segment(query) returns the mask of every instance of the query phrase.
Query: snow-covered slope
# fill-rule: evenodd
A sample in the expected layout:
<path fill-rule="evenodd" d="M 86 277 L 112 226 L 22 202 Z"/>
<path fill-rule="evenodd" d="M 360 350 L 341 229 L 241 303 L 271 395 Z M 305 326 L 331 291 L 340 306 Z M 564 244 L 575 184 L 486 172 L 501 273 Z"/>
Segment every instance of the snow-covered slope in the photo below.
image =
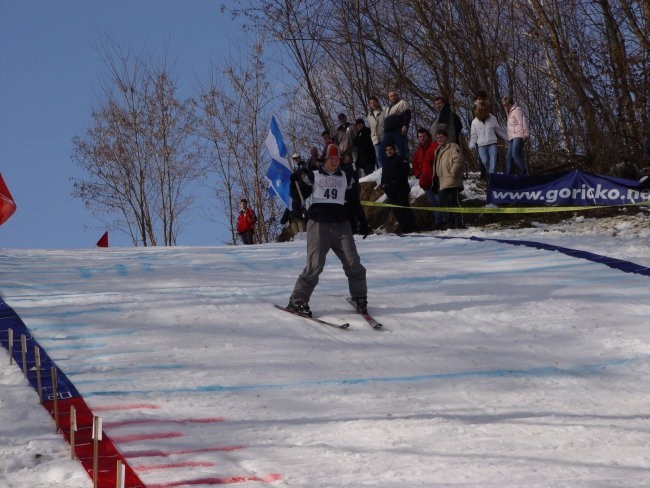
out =
<path fill-rule="evenodd" d="M 472 236 L 542 242 L 597 253 L 650 266 L 647 216 L 626 218 L 568 220 L 564 225 L 512 231 L 467 231 L 411 236 L 371 236 L 357 243 L 368 274 L 370 311 L 386 325 L 382 331 L 371 330 L 343 299 L 348 285 L 336 257 L 332 254 L 310 304 L 317 315 L 353 324 L 347 332 L 324 327 L 272 308 L 272 303 L 284 304 L 304 263 L 304 242 L 232 247 L 80 250 L 76 251 L 0 250 L 0 293 L 102 418 L 107 432 L 147 486 L 180 486 L 193 479 L 239 481 L 251 486 L 332 487 L 650 487 L 650 331 L 650 278 L 556 251 L 465 238 Z M 9 367 L 5 350 L 0 353 L 0 486 L 26 488 L 59 486 L 85 488 L 93 485 L 77 461 L 71 461 L 66 447 L 16 365 Z"/>

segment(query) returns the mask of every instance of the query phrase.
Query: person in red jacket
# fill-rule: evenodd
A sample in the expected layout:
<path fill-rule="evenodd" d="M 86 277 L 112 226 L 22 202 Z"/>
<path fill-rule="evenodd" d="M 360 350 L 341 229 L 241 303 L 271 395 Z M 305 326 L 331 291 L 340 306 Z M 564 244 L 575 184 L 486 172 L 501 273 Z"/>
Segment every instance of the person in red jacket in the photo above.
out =
<path fill-rule="evenodd" d="M 434 167 L 435 153 L 438 146 L 437 141 L 433 141 L 431 134 L 426 128 L 421 127 L 417 130 L 418 146 L 412 158 L 412 169 L 413 175 L 419 179 L 419 185 L 424 191 L 430 205 L 435 207 L 439 206 L 438 194 L 432 190 L 432 182 L 434 175 Z M 443 220 L 440 212 L 434 211 L 432 214 L 432 218 L 434 229 L 442 229 L 443 225 Z"/>
<path fill-rule="evenodd" d="M 255 219 L 255 215 L 252 209 L 248 207 L 248 201 L 245 199 L 241 199 L 240 205 L 240 209 L 237 220 L 237 230 L 242 240 L 243 244 L 249 245 L 254 243 L 253 239 Z"/>

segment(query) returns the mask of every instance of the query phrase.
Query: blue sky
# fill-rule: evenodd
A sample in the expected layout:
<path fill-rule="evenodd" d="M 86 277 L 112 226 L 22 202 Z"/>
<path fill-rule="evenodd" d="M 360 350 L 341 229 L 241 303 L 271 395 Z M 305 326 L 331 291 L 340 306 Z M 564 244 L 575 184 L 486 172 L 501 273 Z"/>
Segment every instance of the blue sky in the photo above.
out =
<path fill-rule="evenodd" d="M 90 123 L 90 108 L 96 103 L 100 77 L 104 70 L 101 58 L 93 45 L 107 35 L 136 52 L 159 52 L 166 46 L 180 83 L 179 96 L 183 98 L 191 95 L 197 79 L 206 80 L 211 60 L 219 60 L 239 29 L 229 16 L 220 12 L 220 2 L 213 0 L 65 0 L 56 2 L 43 0 L 0 0 L 0 170 L 17 204 L 17 211 L 0 229 L 0 248 L 45 249 L 72 249 L 93 247 L 106 228 L 103 223 L 84 208 L 81 201 L 71 196 L 72 178 L 81 176 L 80 169 L 71 161 L 72 137 L 82 135 Z M 203 197 L 179 236 L 178 245 L 219 245 L 230 238 L 224 226 L 207 218 L 211 200 Z M 132 246 L 126 235 L 114 231 L 110 233 L 110 246 Z"/>

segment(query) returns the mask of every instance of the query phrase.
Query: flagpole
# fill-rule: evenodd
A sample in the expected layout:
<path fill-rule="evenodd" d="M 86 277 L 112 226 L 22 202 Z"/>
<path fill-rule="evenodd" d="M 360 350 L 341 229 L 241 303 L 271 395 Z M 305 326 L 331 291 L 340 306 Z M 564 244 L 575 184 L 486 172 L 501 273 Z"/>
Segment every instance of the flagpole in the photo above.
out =
<path fill-rule="evenodd" d="M 297 179 L 294 181 L 301 203 L 301 205 L 304 206 L 305 202 L 302 192 L 300 188 L 298 180 Z M 291 160 L 292 172 L 294 171 L 293 162 L 293 160 Z"/>
<path fill-rule="evenodd" d="M 299 183 L 297 180 L 294 181 L 301 203 L 301 207 L 305 205 L 305 200 L 303 196 L 302 192 L 300 188 Z"/>

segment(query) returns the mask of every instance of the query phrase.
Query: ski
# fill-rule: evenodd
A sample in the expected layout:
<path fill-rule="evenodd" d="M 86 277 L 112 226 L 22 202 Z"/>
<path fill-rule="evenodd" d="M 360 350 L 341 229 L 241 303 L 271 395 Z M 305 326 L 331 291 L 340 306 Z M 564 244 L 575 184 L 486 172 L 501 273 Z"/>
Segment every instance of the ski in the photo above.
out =
<path fill-rule="evenodd" d="M 373 329 L 380 329 L 382 326 L 382 324 L 376 320 L 370 315 L 366 313 L 366 314 L 361 313 L 357 308 L 355 303 L 354 302 L 350 297 L 346 297 L 346 301 L 354 308 L 356 312 L 360 314 Z"/>
<path fill-rule="evenodd" d="M 285 307 L 275 304 L 273 304 L 276 308 L 282 310 L 295 316 L 304 318 L 315 322 L 320 324 L 329 326 L 335 328 L 341 329 L 345 329 L 349 328 L 350 324 L 348 323 L 337 323 L 331 322 L 315 317 L 311 317 L 305 314 L 301 314 L 290 310 Z"/>

